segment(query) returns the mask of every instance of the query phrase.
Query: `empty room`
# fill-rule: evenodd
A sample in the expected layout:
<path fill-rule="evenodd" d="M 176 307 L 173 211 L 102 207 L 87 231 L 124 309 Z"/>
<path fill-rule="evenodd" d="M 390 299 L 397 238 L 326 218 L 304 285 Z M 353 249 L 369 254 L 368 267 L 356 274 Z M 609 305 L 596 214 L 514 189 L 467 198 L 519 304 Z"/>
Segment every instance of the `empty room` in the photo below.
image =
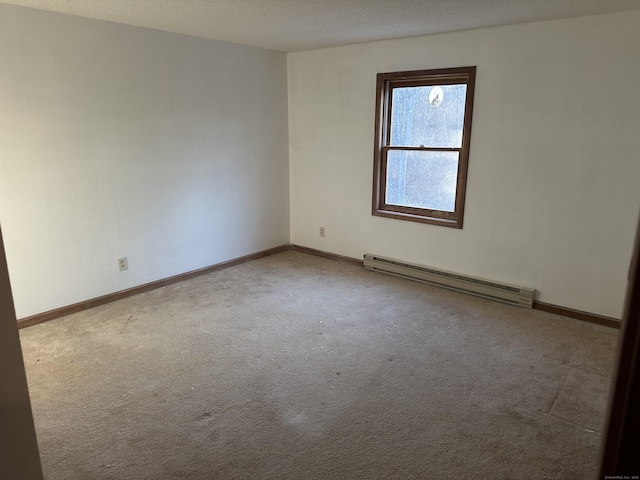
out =
<path fill-rule="evenodd" d="M 0 261 L 3 463 L 0 477 L 10 479 L 598 479 L 623 318 L 640 206 L 640 1 L 634 0 L 449 1 L 369 0 L 219 0 L 96 1 L 0 0 L 0 222 L 5 260 Z"/>

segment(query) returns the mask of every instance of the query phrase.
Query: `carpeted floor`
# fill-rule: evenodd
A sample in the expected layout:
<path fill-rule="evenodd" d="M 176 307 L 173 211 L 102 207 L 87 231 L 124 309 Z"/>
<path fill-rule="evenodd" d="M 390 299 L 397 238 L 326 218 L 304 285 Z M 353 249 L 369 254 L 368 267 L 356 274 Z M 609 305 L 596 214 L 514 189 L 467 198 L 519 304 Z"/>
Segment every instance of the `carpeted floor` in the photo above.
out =
<path fill-rule="evenodd" d="M 362 268 L 296 252 L 286 252 L 22 330 L 21 335 L 45 479 L 312 479 L 591 479 L 596 473 L 603 424 L 618 331 L 536 311 L 522 309 L 367 271 Z"/>

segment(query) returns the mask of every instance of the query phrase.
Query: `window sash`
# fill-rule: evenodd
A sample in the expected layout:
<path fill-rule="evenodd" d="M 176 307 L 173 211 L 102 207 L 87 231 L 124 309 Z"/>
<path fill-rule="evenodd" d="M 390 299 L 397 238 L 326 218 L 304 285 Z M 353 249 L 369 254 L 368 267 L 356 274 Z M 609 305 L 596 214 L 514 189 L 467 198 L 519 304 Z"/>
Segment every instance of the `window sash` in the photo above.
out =
<path fill-rule="evenodd" d="M 400 146 L 386 145 L 382 147 L 382 151 L 386 154 L 390 150 L 396 150 L 403 151 L 401 150 L 410 151 L 427 151 L 450 152 L 462 152 L 463 148 L 461 147 L 425 147 L 417 146 L 419 147 L 407 146 Z"/>
<path fill-rule="evenodd" d="M 388 155 L 389 151 L 424 151 L 447 152 L 458 152 L 460 156 L 461 148 L 445 148 L 423 147 L 393 147 L 385 146 L 383 149 L 383 155 L 381 169 L 384 173 L 381 184 L 381 195 L 383 196 L 382 205 L 385 210 L 400 213 L 415 215 L 425 215 L 429 217 L 450 220 L 455 219 L 456 215 L 456 209 L 452 212 L 400 205 L 387 203 L 386 199 L 387 185 L 387 181 Z M 459 159 L 456 186 L 456 201 L 458 196 L 457 192 L 459 185 L 461 162 Z"/>

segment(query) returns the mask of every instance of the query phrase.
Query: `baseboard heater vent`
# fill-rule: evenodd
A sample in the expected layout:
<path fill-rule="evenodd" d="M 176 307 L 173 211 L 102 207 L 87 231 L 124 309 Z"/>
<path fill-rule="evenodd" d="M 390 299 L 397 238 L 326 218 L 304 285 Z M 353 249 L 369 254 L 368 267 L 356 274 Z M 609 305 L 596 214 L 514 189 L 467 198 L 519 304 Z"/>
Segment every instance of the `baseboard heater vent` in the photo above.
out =
<path fill-rule="evenodd" d="M 481 278 L 473 277 L 413 264 L 369 254 L 364 254 L 364 265 L 366 269 L 426 283 L 481 297 L 527 308 L 532 308 L 535 289 L 505 284 Z"/>

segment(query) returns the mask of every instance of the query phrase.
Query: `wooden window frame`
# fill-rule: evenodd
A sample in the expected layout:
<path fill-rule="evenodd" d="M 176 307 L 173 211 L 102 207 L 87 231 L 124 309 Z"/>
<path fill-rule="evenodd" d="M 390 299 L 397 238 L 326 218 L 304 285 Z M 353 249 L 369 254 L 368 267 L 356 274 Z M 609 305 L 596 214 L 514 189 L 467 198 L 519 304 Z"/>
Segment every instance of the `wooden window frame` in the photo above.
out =
<path fill-rule="evenodd" d="M 462 229 L 466 187 L 473 107 L 476 66 L 386 73 L 377 74 L 375 140 L 372 215 L 450 227 Z M 461 148 L 419 147 L 395 146 L 390 145 L 392 98 L 392 89 L 402 87 L 414 87 L 461 84 L 467 84 Z M 385 199 L 386 191 L 386 177 L 388 152 L 392 150 L 459 152 L 456 190 L 454 212 L 450 212 L 387 204 Z"/>

